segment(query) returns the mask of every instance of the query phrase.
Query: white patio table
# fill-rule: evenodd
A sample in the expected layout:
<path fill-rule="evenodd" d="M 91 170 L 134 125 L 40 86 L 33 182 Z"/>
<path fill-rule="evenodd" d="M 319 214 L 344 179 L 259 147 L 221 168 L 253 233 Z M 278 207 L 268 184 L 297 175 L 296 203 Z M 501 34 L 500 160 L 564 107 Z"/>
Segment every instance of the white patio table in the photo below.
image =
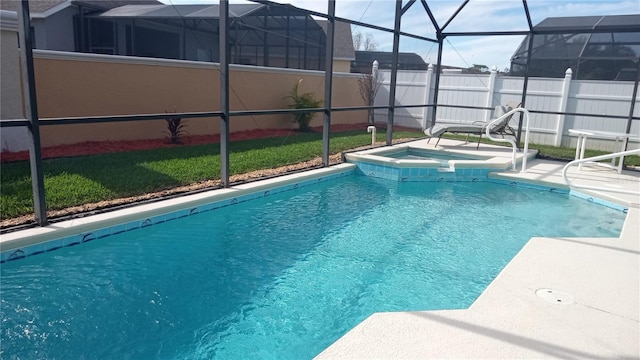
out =
<path fill-rule="evenodd" d="M 626 133 L 592 130 L 575 129 L 569 129 L 568 132 L 578 136 L 575 159 L 583 159 L 586 146 L 587 137 L 602 139 L 613 139 L 615 140 L 613 153 L 624 151 L 630 138 L 640 138 L 638 135 Z M 610 164 L 593 162 L 593 164 L 609 167 L 615 169 L 619 173 L 621 173 L 623 164 L 624 156 L 620 156 L 612 159 Z M 582 163 L 579 164 L 579 169 L 582 169 Z M 616 164 L 616 159 L 618 160 L 617 165 Z"/>

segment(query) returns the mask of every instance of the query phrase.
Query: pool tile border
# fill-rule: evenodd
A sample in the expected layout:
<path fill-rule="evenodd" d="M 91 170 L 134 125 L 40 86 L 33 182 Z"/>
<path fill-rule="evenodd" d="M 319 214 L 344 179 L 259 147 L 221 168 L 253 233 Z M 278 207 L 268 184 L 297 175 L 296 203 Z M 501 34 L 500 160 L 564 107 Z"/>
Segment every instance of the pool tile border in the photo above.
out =
<path fill-rule="evenodd" d="M 591 195 L 574 190 L 569 189 L 566 185 L 555 185 L 551 183 L 529 182 L 522 179 L 516 180 L 490 176 L 488 181 L 494 183 L 531 189 L 566 194 L 580 198 L 587 201 L 613 209 L 625 213 L 628 211 L 628 207 L 620 204 Z"/>
<path fill-rule="evenodd" d="M 71 235 L 38 242 L 22 246 L 17 246 L 0 252 L 0 263 L 21 259 L 26 257 L 67 247 L 146 227 L 185 217 L 210 211 L 285 192 L 291 191 L 318 184 L 342 177 L 355 175 L 354 165 L 346 165 L 325 169 L 314 176 L 300 176 L 296 174 L 291 175 L 282 181 L 268 181 L 273 187 L 266 189 L 262 186 L 245 186 L 237 196 L 228 197 L 217 200 L 220 196 L 213 196 L 209 202 L 196 205 L 185 203 L 185 208 L 138 219 L 121 224 L 113 225 L 90 230 Z M 0 242 L 0 246 L 5 245 Z"/>
<path fill-rule="evenodd" d="M 626 213 L 628 212 L 628 208 L 626 207 L 611 201 L 605 200 L 601 198 L 570 189 L 569 194 L 585 200 L 591 202 L 617 210 Z"/>
<path fill-rule="evenodd" d="M 361 161 L 353 161 L 357 168 L 357 172 L 364 175 L 372 177 L 403 182 L 462 182 L 467 181 L 471 182 L 482 181 L 487 181 L 488 174 L 497 169 L 485 168 L 455 168 L 427 167 L 400 167 L 371 162 Z"/>
<path fill-rule="evenodd" d="M 557 186 L 553 186 L 553 184 L 547 183 L 533 183 L 520 180 L 521 181 L 509 180 L 501 178 L 489 177 L 488 182 L 505 185 L 536 190 L 539 190 L 565 194 L 570 193 L 569 189 L 565 187 Z"/>
<path fill-rule="evenodd" d="M 356 162 L 355 165 L 343 166 L 335 171 L 305 177 L 298 181 L 274 181 L 262 186 L 249 187 L 237 196 L 228 197 L 217 200 L 220 196 L 212 196 L 210 201 L 200 204 L 185 203 L 181 209 L 146 217 L 123 223 L 94 229 L 63 237 L 37 242 L 23 246 L 17 246 L 0 252 L 0 263 L 11 261 L 91 241 L 193 215 L 218 209 L 257 199 L 314 185 L 342 177 L 360 174 L 389 180 L 402 181 L 443 181 L 452 182 L 479 181 L 495 183 L 510 186 L 567 194 L 626 213 L 627 208 L 619 204 L 563 187 L 545 183 L 534 183 L 494 177 L 488 175 L 496 169 L 480 169 L 476 168 L 460 169 L 460 172 L 445 172 L 439 171 L 435 168 L 405 168 L 399 169 L 377 164 L 363 163 Z M 362 170 L 367 169 L 369 174 Z"/>

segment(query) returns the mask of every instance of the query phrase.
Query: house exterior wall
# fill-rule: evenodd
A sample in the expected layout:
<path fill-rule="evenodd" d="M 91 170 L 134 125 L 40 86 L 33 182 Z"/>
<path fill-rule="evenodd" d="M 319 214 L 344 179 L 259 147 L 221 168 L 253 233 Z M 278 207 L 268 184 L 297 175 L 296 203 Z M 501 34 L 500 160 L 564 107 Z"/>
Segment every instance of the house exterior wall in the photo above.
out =
<path fill-rule="evenodd" d="M 3 119 L 17 119 L 24 118 L 23 114 L 20 79 L 20 67 L 19 62 L 17 20 L 13 12 L 14 16 L 10 18 L 5 18 L 6 11 L 2 11 L 2 20 L 0 23 L 0 47 L 2 55 L 0 58 L 1 89 L 0 94 L 0 99 L 2 106 L 0 106 L 0 117 Z"/>
<path fill-rule="evenodd" d="M 0 52 L 3 56 L 0 56 L 0 119 L 6 120 L 13 119 L 24 119 L 23 111 L 22 94 L 18 47 L 18 36 L 17 17 L 15 12 L 4 11 L 0 10 Z M 27 128 L 19 127 L 21 128 L 4 128 L 0 129 L 0 148 L 4 151 L 19 151 L 27 149 Z"/>
<path fill-rule="evenodd" d="M 219 37 L 215 34 L 214 34 L 189 30 L 185 32 L 185 52 L 186 50 L 185 58 L 200 61 L 211 61 L 219 58 Z"/>
<path fill-rule="evenodd" d="M 344 60 L 334 59 L 333 64 L 333 71 L 336 72 L 350 73 L 351 71 L 351 61 L 349 60 Z"/>
<path fill-rule="evenodd" d="M 70 53 L 36 50 L 34 56 L 39 112 L 42 124 L 48 118 L 117 115 L 130 115 L 171 112 L 203 112 L 219 110 L 219 75 L 217 64 L 200 62 Z M 323 98 L 324 88 L 324 72 L 231 65 L 230 70 L 230 110 L 258 110 L 287 108 L 285 97 L 299 79 L 304 79 L 299 88 L 300 92 L 315 92 L 317 98 Z M 42 147 L 90 141 L 155 139 L 168 137 L 165 121 L 135 121 L 137 122 L 41 126 Z M 349 74 L 333 74 L 333 107 L 362 106 L 363 102 L 358 91 L 357 76 Z M 289 115 L 266 115 L 262 116 L 231 117 L 230 132 L 254 129 L 296 128 Z M 187 119 L 185 131 L 190 135 L 211 135 L 219 133 L 219 119 L 215 118 Z M 337 112 L 332 114 L 332 124 L 366 123 L 366 111 L 351 112 Z M 310 126 L 321 126 L 322 115 L 318 112 Z"/>
<path fill-rule="evenodd" d="M 76 7 L 70 6 L 45 18 L 34 19 L 32 22 L 35 32 L 35 37 L 36 41 L 35 48 L 63 51 L 75 51 L 75 41 L 73 23 L 73 18 L 78 12 Z"/>

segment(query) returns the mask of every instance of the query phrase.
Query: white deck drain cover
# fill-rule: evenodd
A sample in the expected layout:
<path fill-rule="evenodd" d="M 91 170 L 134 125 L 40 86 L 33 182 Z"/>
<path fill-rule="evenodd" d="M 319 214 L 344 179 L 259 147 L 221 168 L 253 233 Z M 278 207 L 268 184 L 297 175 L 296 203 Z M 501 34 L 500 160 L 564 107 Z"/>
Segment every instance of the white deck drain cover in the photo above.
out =
<path fill-rule="evenodd" d="M 574 303 L 574 299 L 568 294 L 564 292 L 552 289 L 542 288 L 535 291 L 537 296 L 550 303 L 566 305 Z"/>

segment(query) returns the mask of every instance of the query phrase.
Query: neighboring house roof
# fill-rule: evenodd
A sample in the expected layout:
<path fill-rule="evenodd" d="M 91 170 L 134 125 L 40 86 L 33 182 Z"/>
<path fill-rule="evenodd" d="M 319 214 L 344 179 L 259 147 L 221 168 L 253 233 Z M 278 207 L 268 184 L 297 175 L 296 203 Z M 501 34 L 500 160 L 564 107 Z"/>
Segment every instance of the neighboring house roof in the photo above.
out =
<path fill-rule="evenodd" d="M 111 9 L 127 5 L 133 5 L 131 4 L 142 5 L 158 5 L 163 4 L 157 0 L 72 0 L 73 4 L 86 5 L 90 5 L 107 9 Z"/>
<path fill-rule="evenodd" d="M 356 62 L 359 63 L 372 64 L 375 59 L 381 64 L 391 64 L 393 59 L 393 52 L 371 51 L 355 51 Z M 428 65 L 422 58 L 421 56 L 415 53 L 410 53 L 402 52 L 398 54 L 398 63 L 401 68 L 413 68 L 417 67 L 426 69 Z"/>
<path fill-rule="evenodd" d="M 29 6 L 30 12 L 41 13 L 51 10 L 58 6 L 61 9 L 71 5 L 84 5 L 107 10 L 118 7 L 131 4 L 147 5 L 162 4 L 162 3 L 156 0 L 86 0 L 82 1 L 72 0 L 29 0 Z M 17 11 L 21 3 L 21 0 L 0 0 L 0 10 Z"/>
<path fill-rule="evenodd" d="M 112 9 L 101 14 L 100 17 L 107 17 L 111 18 L 122 17 L 151 18 L 199 18 L 203 19 L 212 18 L 218 18 L 220 14 L 218 5 L 167 5 L 158 3 L 157 5 L 127 5 Z M 229 4 L 229 16 L 233 18 L 243 17 L 260 9 L 266 7 L 266 5 L 258 4 Z"/>
<path fill-rule="evenodd" d="M 511 74 L 519 76 L 528 72 L 529 76 L 560 78 L 565 76 L 567 68 L 572 68 L 574 79 L 583 80 L 634 80 L 637 60 L 640 56 L 640 38 L 637 34 L 640 30 L 640 14 L 564 17 L 548 17 L 533 27 L 539 33 L 534 36 L 530 55 L 529 51 L 529 36 L 525 37 L 511 58 Z M 531 61 L 527 67 L 529 55 Z"/>
<path fill-rule="evenodd" d="M 336 20 L 334 30 L 334 59 L 343 60 L 355 60 L 356 56 L 353 45 L 353 39 L 351 29 L 351 25 L 348 23 L 337 21 Z M 316 21 L 326 34 L 328 21 L 326 20 L 316 20 Z"/>
<path fill-rule="evenodd" d="M 31 12 L 43 12 L 63 3 L 68 2 L 70 3 L 70 0 L 29 0 L 29 7 Z M 17 11 L 21 3 L 21 0 L 0 0 L 0 9 L 4 10 L 13 11 Z"/>
<path fill-rule="evenodd" d="M 559 59 L 574 59 L 582 56 L 590 43 L 597 45 L 604 45 L 611 49 L 613 45 L 632 45 L 631 49 L 637 48 L 639 42 L 634 32 L 640 32 L 640 14 L 632 14 L 630 15 L 588 16 L 570 17 L 553 17 L 547 18 L 534 26 L 534 30 L 543 31 L 561 31 L 566 35 L 563 41 L 554 38 L 549 42 L 545 41 L 547 37 L 555 35 L 547 34 L 534 38 L 533 55 L 538 58 Z M 523 40 L 511 58 L 512 62 L 524 61 L 528 48 L 528 35 Z M 593 34 L 589 36 L 580 36 L 582 32 L 590 30 L 604 30 L 616 34 L 614 37 L 603 34 Z M 635 50 L 636 58 L 640 53 Z"/>
<path fill-rule="evenodd" d="M 601 30 L 636 29 L 640 29 L 640 14 L 632 14 L 628 15 L 618 15 L 596 16 L 561 17 L 553 17 L 547 18 L 538 24 L 534 26 L 534 30 L 567 30 L 569 33 L 573 30 Z"/>

